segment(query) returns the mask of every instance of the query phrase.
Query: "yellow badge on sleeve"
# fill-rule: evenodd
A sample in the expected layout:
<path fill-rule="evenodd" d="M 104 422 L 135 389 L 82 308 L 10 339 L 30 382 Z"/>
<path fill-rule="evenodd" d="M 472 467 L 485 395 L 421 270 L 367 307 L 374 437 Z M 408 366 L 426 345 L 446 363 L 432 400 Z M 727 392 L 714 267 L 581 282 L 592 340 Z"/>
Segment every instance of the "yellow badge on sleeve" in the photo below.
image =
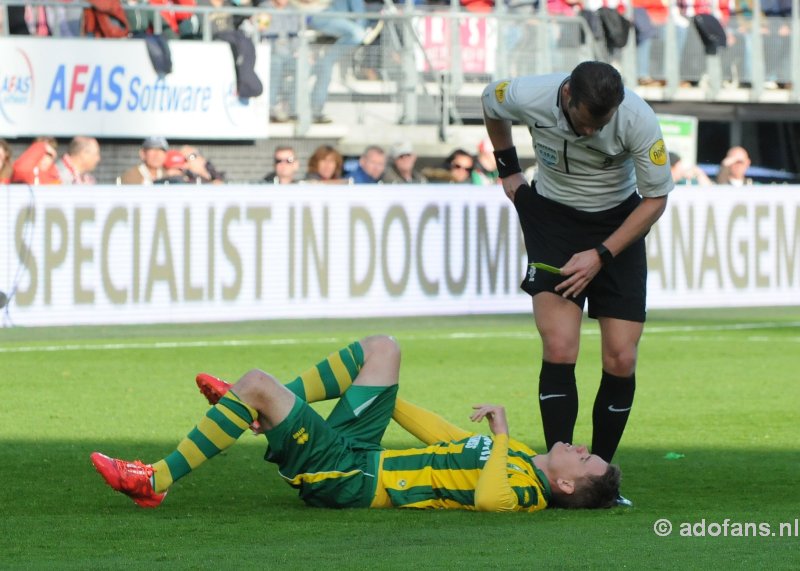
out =
<path fill-rule="evenodd" d="M 659 166 L 662 166 L 666 164 L 668 157 L 668 155 L 663 139 L 660 139 L 652 145 L 649 150 L 649 156 L 652 163 Z"/>
<path fill-rule="evenodd" d="M 504 81 L 500 83 L 495 87 L 495 92 L 496 98 L 499 103 L 504 103 L 505 95 L 509 85 L 510 81 Z"/>

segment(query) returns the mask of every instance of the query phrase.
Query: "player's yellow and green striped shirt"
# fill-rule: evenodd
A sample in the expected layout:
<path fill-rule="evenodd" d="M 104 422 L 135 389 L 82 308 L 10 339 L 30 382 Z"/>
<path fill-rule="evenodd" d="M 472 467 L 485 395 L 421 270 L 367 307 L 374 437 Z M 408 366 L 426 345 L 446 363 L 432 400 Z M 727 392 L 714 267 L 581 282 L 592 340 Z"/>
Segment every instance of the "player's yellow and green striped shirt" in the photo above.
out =
<path fill-rule="evenodd" d="M 390 507 L 487 510 L 485 511 L 536 511 L 546 508 L 550 497 L 550 488 L 545 475 L 534 466 L 533 459 L 536 453 L 527 446 L 504 435 L 495 436 L 473 435 L 456 441 L 435 443 L 425 448 L 382 451 L 378 485 L 372 507 Z"/>

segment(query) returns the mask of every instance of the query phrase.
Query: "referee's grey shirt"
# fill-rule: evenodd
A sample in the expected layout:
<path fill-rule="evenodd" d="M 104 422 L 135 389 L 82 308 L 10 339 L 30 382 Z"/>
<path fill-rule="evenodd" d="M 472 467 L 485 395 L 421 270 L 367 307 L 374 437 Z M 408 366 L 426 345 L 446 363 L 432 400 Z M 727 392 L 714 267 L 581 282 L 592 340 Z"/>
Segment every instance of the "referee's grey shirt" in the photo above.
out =
<path fill-rule="evenodd" d="M 636 190 L 644 197 L 664 197 L 674 188 L 668 158 L 659 123 L 653 110 L 634 92 L 626 88 L 624 99 L 609 123 L 591 136 L 578 136 L 571 128 L 561 108 L 561 87 L 570 74 L 557 73 L 498 81 L 488 85 L 481 96 L 487 117 L 524 123 L 529 127 L 538 164 L 536 187 L 540 195 L 579 210 L 588 211 L 602 211 L 620 204 Z"/>

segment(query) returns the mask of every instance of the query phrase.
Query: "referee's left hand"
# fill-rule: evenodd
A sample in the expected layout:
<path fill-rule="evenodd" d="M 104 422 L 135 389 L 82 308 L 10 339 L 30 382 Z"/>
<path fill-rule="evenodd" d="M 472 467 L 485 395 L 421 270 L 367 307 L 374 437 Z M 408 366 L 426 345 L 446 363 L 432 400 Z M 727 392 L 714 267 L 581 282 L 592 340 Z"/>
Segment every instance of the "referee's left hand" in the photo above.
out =
<path fill-rule="evenodd" d="M 602 267 L 602 262 L 599 255 L 595 249 L 592 249 L 574 254 L 566 264 L 561 269 L 561 274 L 569 277 L 555 287 L 555 291 L 565 298 L 576 297 L 586 288 Z"/>

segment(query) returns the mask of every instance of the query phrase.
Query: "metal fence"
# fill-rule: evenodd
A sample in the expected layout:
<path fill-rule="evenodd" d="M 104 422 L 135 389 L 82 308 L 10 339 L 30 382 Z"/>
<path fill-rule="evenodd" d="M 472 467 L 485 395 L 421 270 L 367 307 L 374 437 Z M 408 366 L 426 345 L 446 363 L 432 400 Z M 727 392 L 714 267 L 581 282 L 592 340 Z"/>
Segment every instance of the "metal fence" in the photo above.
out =
<path fill-rule="evenodd" d="M 403 125 L 438 124 L 440 139 L 445 140 L 448 125 L 481 120 L 479 94 L 486 82 L 507 76 L 569 70 L 583 59 L 607 60 L 619 68 L 626 82 L 652 101 L 693 100 L 711 102 L 800 103 L 800 0 L 794 0 L 791 18 L 764 18 L 757 0 L 750 15 L 736 14 L 727 23 L 728 45 L 714 54 L 707 54 L 695 27 L 672 14 L 649 41 L 637 43 L 634 27 L 624 48 L 610 49 L 593 35 L 585 19 L 579 16 L 556 16 L 548 13 L 546 3 L 498 4 L 492 13 L 467 13 L 455 0 L 448 5 L 395 4 L 388 0 L 376 9 L 362 14 L 327 12 L 313 13 L 314 20 L 334 19 L 363 20 L 369 25 L 382 24 L 381 34 L 369 45 L 343 46 L 313 29 L 308 12 L 246 7 L 173 6 L 136 4 L 134 9 L 156 13 L 171 9 L 192 15 L 198 38 L 209 41 L 213 35 L 213 19 L 222 13 L 247 19 L 245 29 L 255 42 L 284 42 L 283 47 L 289 46 L 273 97 L 284 100 L 294 123 L 294 136 L 304 136 L 316 118 L 311 93 L 319 75 L 318 62 L 331 61 L 333 78 L 325 95 L 327 102 L 380 103 Z M 27 4 L 61 10 L 64 18 L 79 18 L 84 3 L 3 1 L 3 7 Z M 278 18 L 296 18 L 297 32 L 279 39 L 271 30 Z M 51 31 L 55 36 L 76 29 L 75 22 L 62 23 Z M 154 33 L 162 32 L 162 19 L 154 17 Z M 8 35 L 8 19 L 3 17 L 3 30 Z"/>

